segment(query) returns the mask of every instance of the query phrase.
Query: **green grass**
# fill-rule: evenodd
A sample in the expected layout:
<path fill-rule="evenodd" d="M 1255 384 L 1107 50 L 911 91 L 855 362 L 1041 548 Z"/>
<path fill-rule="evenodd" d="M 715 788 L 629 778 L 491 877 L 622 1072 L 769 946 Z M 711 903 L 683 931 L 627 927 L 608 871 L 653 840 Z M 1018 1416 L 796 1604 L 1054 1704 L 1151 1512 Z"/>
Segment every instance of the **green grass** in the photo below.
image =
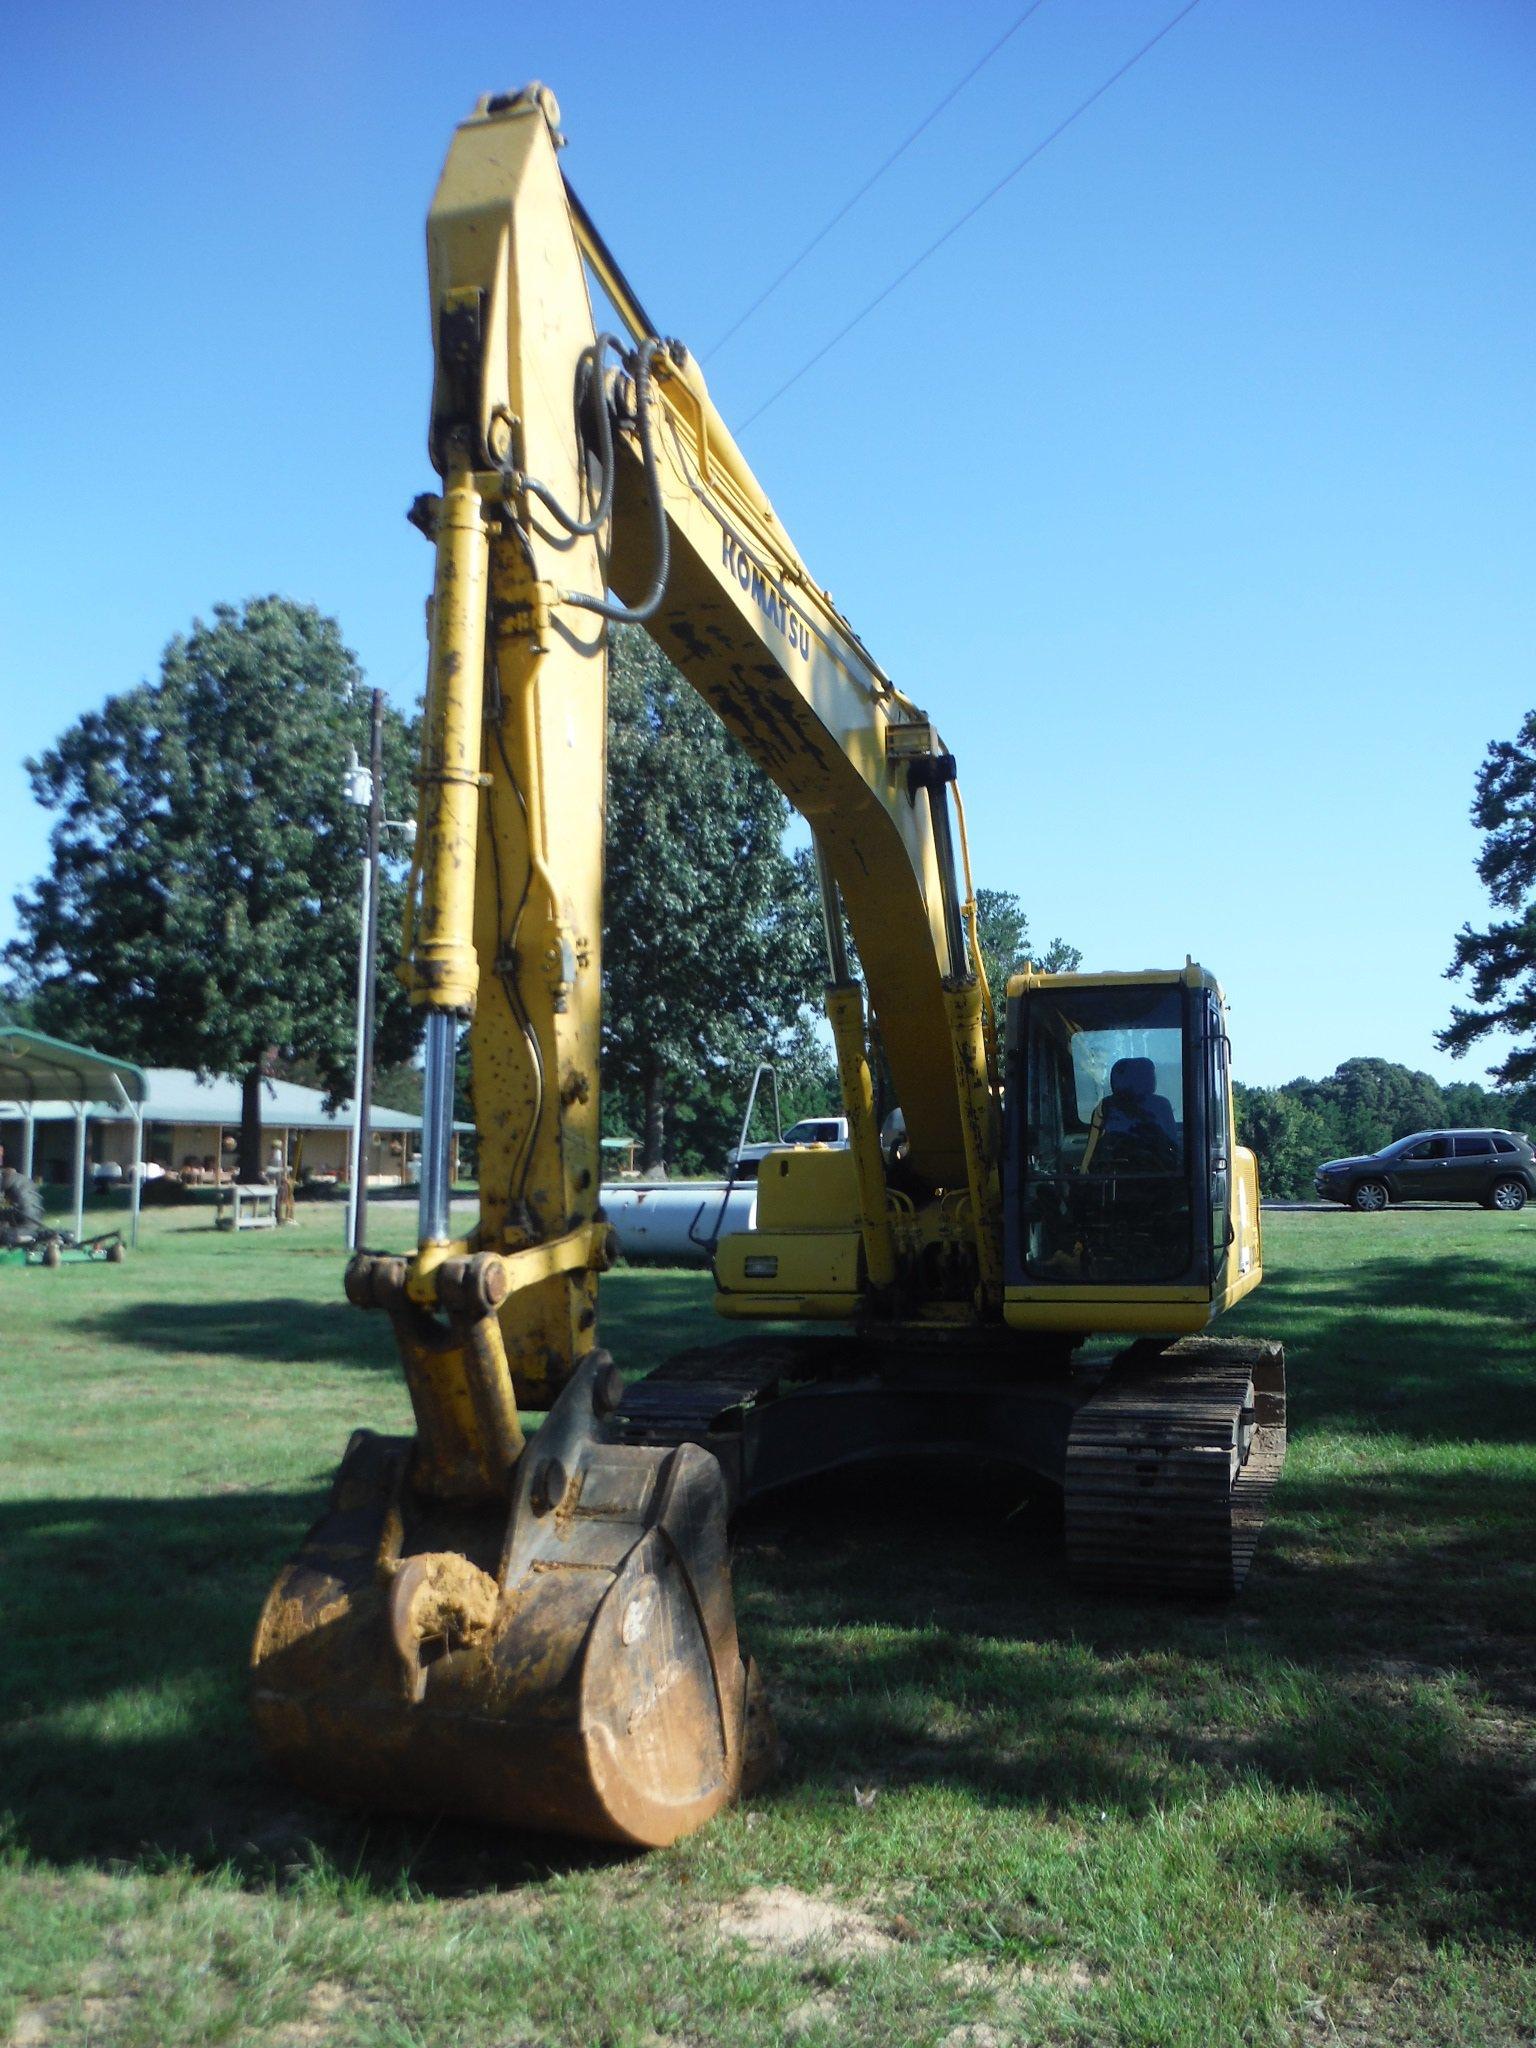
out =
<path fill-rule="evenodd" d="M 1283 1337 L 1292 1369 L 1292 1459 L 1243 1604 L 1207 1612 L 1072 1597 L 1050 1507 L 965 1476 L 866 1477 L 754 1510 L 740 1531 L 736 1582 L 743 1629 L 766 1669 L 787 1748 L 783 1771 L 752 1805 L 671 1851 L 638 1860 L 448 1823 L 422 1827 L 315 1808 L 263 1774 L 244 1721 L 243 1658 L 266 1582 L 314 1512 L 350 1427 L 408 1425 L 386 1327 L 341 1302 L 340 1209 L 316 1208 L 291 1232 L 230 1240 L 197 1212 L 148 1215 L 143 1250 L 123 1268 L 0 1269 L 0 1584 L 5 1620 L 0 1686 L 0 2039 L 20 2043 L 519 2044 L 1017 2043 L 1194 2048 L 1231 2042 L 1508 2044 L 1536 2040 L 1533 1707 L 1536 1702 L 1536 1220 L 1460 1211 L 1272 1216 L 1266 1231 L 1270 1279 L 1229 1326 Z M 701 1275 L 619 1271 L 605 1282 L 605 1339 L 630 1370 L 716 1331 Z M 836 1905 L 806 1945 L 773 1915 Z M 404 1246 L 412 1212 L 380 1206 L 372 1235 Z"/>

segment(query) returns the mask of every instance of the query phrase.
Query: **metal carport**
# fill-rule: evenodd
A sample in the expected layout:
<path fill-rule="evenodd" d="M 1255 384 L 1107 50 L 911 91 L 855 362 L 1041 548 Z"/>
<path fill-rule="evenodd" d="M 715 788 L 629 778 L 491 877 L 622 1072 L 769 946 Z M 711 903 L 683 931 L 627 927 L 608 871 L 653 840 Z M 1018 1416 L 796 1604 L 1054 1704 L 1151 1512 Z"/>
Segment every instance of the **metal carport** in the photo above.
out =
<path fill-rule="evenodd" d="M 65 1102 L 73 1107 L 75 1127 L 74 1166 L 75 1238 L 83 1236 L 86 1130 L 88 1114 L 93 1105 L 108 1106 L 131 1117 L 134 1127 L 130 1241 L 136 1246 L 142 1183 L 143 1112 L 149 1089 L 145 1071 L 130 1061 L 17 1026 L 0 1025 L 0 1102 L 15 1103 L 23 1124 L 22 1172 L 30 1177 L 33 1169 L 34 1113 L 38 1103 Z"/>

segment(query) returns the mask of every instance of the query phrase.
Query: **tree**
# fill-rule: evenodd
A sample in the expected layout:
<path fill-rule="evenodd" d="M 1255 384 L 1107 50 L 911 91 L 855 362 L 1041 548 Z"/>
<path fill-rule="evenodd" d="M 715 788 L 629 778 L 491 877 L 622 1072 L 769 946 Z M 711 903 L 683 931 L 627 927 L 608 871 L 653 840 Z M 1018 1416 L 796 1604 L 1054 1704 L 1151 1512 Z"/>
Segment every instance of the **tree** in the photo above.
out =
<path fill-rule="evenodd" d="M 14 981 L 0 982 L 0 1024 L 23 1028 L 36 1028 L 35 1007 L 31 998 L 23 993 Z"/>
<path fill-rule="evenodd" d="M 1485 839 L 1475 866 L 1493 904 L 1513 913 L 1481 932 L 1466 924 L 1459 933 L 1448 978 L 1470 976 L 1474 1007 L 1453 1007 L 1451 1024 L 1437 1036 L 1440 1047 L 1458 1058 L 1492 1031 L 1506 1032 L 1519 1041 L 1493 1073 L 1510 1088 L 1536 1081 L 1536 712 L 1528 713 L 1515 740 L 1492 742 L 1479 769 L 1471 815 Z"/>
<path fill-rule="evenodd" d="M 152 1063 L 180 1065 L 242 1081 L 241 1178 L 260 1177 L 262 1076 L 279 1056 L 307 1061 L 333 1096 L 350 1092 L 364 812 L 347 802 L 342 781 L 351 747 L 366 755 L 369 709 L 359 668 L 335 621 L 284 598 L 270 597 L 216 610 L 166 647 L 158 680 L 109 698 L 27 768 L 36 800 L 60 816 L 51 836 L 51 870 L 16 901 L 23 933 L 5 952 L 41 1027 Z M 377 1046 L 383 1065 L 408 1056 L 417 1027 L 392 976 L 380 976 Z M 414 744 L 405 720 L 385 714 L 385 798 L 397 817 L 408 802 Z M 380 931 L 398 932 L 403 883 L 394 869 L 384 875 Z"/>
<path fill-rule="evenodd" d="M 1284 1091 L 1320 1114 L 1334 1156 L 1369 1154 L 1400 1137 L 1447 1121 L 1441 1086 L 1429 1075 L 1377 1057 L 1347 1059 L 1324 1081 L 1295 1080 Z"/>
<path fill-rule="evenodd" d="M 1536 1087 L 1514 1092 L 1491 1091 L 1469 1082 L 1443 1086 L 1429 1075 L 1374 1057 L 1343 1061 L 1334 1074 L 1321 1081 L 1299 1078 L 1276 1090 L 1233 1085 L 1240 1140 L 1258 1156 L 1261 1189 L 1270 1199 L 1310 1195 L 1314 1168 L 1322 1159 L 1369 1154 L 1416 1131 L 1454 1126 L 1524 1129 L 1536 1116 Z"/>
<path fill-rule="evenodd" d="M 1081 964 L 1082 953 L 1059 937 L 1052 940 L 1039 958 L 1032 954 L 1028 918 L 1016 893 L 981 887 L 976 891 L 977 929 L 986 977 L 997 1007 L 1002 1010 L 1008 978 L 1032 958 L 1036 966 L 1051 973 L 1075 971 Z"/>
<path fill-rule="evenodd" d="M 1330 1155 L 1329 1133 L 1324 1117 L 1318 1110 L 1285 1089 L 1250 1088 L 1234 1082 L 1234 1102 L 1239 1142 L 1251 1148 L 1257 1157 L 1260 1191 L 1268 1199 L 1295 1199 L 1311 1193 L 1314 1170 L 1321 1159 Z"/>
<path fill-rule="evenodd" d="M 782 797 L 646 635 L 620 627 L 613 635 L 609 690 L 609 779 L 604 928 L 604 1078 L 609 1123 L 620 1119 L 641 1135 L 641 1170 L 656 1171 L 669 1159 L 716 1164 L 732 1136 L 753 1066 L 764 1057 L 802 1067 L 814 1063 L 814 1034 L 804 1013 L 819 997 L 824 972 L 819 919 L 806 862 L 790 859 L 781 845 L 789 808 Z"/>
<path fill-rule="evenodd" d="M 1515 1100 L 1512 1096 L 1486 1088 L 1476 1082 L 1460 1081 L 1442 1085 L 1443 1110 L 1441 1121 L 1449 1125 L 1471 1129 L 1506 1126 L 1515 1112 Z"/>

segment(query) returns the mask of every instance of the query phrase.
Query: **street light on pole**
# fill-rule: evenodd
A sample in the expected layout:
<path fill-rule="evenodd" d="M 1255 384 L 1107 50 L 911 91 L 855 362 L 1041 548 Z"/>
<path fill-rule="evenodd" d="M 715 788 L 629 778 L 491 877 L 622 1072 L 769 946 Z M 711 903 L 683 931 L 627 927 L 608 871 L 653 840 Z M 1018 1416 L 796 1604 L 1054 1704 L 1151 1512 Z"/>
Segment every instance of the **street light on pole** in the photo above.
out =
<path fill-rule="evenodd" d="M 372 691 L 369 766 L 362 765 L 353 751 L 345 776 L 346 800 L 368 810 L 368 830 L 362 880 L 351 1152 L 351 1196 L 348 1207 L 348 1243 L 353 1252 L 363 1249 L 366 1219 L 375 1018 L 380 847 L 384 828 L 400 830 L 413 842 L 416 828 L 413 820 L 393 821 L 383 817 L 383 691 Z"/>
<path fill-rule="evenodd" d="M 368 1127 L 371 1104 L 373 1012 L 375 992 L 376 910 L 381 812 L 382 691 L 372 692 L 369 766 L 362 765 L 353 751 L 346 776 L 347 800 L 368 810 L 368 828 L 361 883 L 360 930 L 357 991 L 348 1243 L 353 1252 L 363 1247 L 366 1207 Z"/>

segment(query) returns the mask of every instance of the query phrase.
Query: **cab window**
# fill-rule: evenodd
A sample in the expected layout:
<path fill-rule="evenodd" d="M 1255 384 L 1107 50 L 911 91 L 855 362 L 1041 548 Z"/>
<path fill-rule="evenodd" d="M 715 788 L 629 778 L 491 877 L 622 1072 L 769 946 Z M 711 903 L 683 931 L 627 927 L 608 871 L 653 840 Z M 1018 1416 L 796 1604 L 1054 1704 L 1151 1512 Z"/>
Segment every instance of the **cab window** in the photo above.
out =
<path fill-rule="evenodd" d="M 1192 1258 L 1192 1216 L 1187 1173 L 1185 1008 L 1182 988 L 1167 983 L 1054 989 L 1030 996 L 1025 1029 L 1024 1115 L 1019 1126 L 1024 1207 L 1024 1262 L 1031 1279 L 1119 1284 L 1173 1280 L 1187 1272 Z"/>
<path fill-rule="evenodd" d="M 1448 1137 L 1438 1136 L 1423 1140 L 1408 1149 L 1402 1156 L 1407 1161 L 1414 1161 L 1446 1158 L 1451 1156 L 1451 1146 Z"/>
<path fill-rule="evenodd" d="M 1183 1030 L 1179 988 L 1156 986 L 1073 990 L 1036 998 L 1031 1007 L 1029 1042 L 1031 1170 L 1042 1173 L 1134 1174 L 1182 1172 L 1184 1155 L 1184 1075 Z"/>

